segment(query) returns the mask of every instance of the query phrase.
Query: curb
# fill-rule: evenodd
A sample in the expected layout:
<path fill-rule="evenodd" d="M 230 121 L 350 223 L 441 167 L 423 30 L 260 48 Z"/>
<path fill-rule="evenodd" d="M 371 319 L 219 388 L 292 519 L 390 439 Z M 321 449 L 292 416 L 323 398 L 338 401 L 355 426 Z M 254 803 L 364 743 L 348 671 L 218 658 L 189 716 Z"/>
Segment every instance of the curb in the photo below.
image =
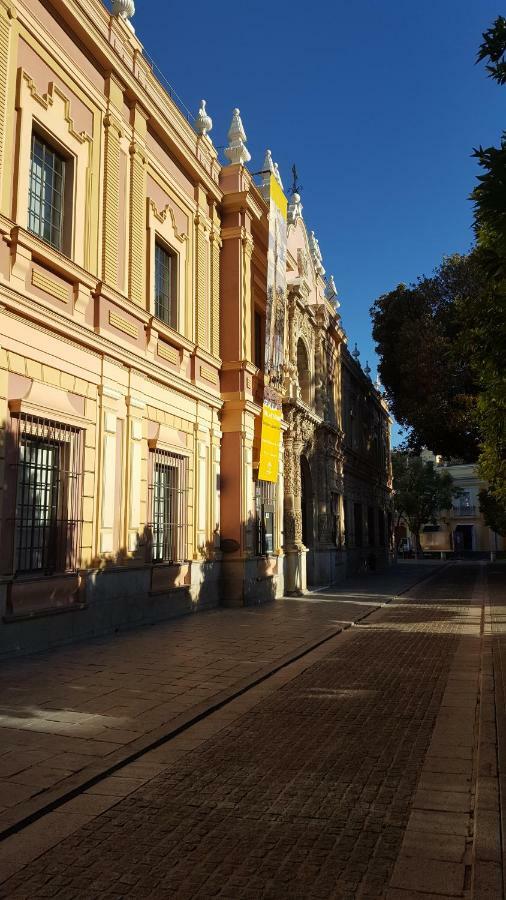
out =
<path fill-rule="evenodd" d="M 504 851 L 504 800 L 501 796 L 501 772 L 506 743 L 506 720 L 504 714 L 505 692 L 504 675 L 501 657 L 494 632 L 494 613 L 488 592 L 483 604 L 481 628 L 481 667 L 479 689 L 478 728 L 476 754 L 475 794 L 471 897 L 475 900 L 488 900 L 492 897 L 504 897 L 503 867 Z M 482 587 L 487 586 L 483 568 L 479 581 Z"/>
<path fill-rule="evenodd" d="M 436 577 L 453 563 L 449 562 L 435 571 L 420 578 L 402 591 L 385 601 L 379 602 L 355 621 L 345 622 L 316 641 L 301 645 L 297 650 L 279 658 L 275 664 L 270 664 L 252 678 L 238 681 L 234 689 L 219 692 L 212 703 L 196 704 L 191 713 L 183 714 L 174 720 L 168 731 L 166 725 L 145 734 L 125 747 L 110 754 L 106 764 L 98 762 L 87 767 L 86 775 L 76 773 L 63 780 L 58 786 L 45 792 L 38 802 L 36 797 L 19 804 L 16 818 L 6 815 L 0 816 L 0 842 L 22 830 L 126 766 L 142 757 L 146 753 L 162 746 L 282 670 L 352 627 L 360 625 L 363 620 L 407 593 L 417 586 Z"/>

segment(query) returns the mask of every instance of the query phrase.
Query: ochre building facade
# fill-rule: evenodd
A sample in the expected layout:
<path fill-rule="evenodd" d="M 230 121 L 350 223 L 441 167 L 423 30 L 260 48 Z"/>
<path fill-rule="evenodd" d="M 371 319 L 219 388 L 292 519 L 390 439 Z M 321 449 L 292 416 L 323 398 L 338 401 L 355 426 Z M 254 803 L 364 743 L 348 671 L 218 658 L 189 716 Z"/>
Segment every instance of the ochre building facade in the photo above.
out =
<path fill-rule="evenodd" d="M 224 166 L 208 134 L 211 124 L 202 108 L 195 124 L 190 123 L 156 79 L 128 20 L 129 0 L 117 3 L 114 16 L 99 1 L 0 0 L 0 361 L 0 418 L 3 438 L 0 451 L 0 654 L 23 652 L 223 603 L 250 604 L 334 581 L 367 558 L 365 552 L 351 554 L 352 540 L 346 525 L 346 488 L 387 517 L 389 464 L 371 450 L 371 435 L 364 436 L 362 469 L 357 448 L 347 447 L 343 387 L 346 340 L 314 235 L 308 235 L 296 191 L 288 204 L 282 256 L 273 263 L 285 272 L 277 320 L 269 319 L 268 288 L 272 249 L 272 190 L 284 207 L 279 175 L 269 164 L 257 186 L 245 165 L 249 158 L 239 112 L 235 111 Z M 275 480 L 261 479 L 266 399 L 280 409 Z M 354 362 L 361 393 L 388 433 L 388 412 L 370 380 Z M 266 332 L 271 330 L 277 350 L 275 362 L 265 369 Z"/>

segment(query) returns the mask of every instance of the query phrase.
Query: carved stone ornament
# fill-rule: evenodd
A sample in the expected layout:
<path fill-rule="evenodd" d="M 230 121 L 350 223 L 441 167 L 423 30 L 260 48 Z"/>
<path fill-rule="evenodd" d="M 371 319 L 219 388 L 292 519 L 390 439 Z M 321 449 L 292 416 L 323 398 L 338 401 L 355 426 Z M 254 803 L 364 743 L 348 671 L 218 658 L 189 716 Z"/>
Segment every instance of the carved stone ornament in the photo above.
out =
<path fill-rule="evenodd" d="M 325 271 L 323 267 L 321 250 L 320 249 L 318 240 L 316 238 L 314 231 L 311 231 L 309 238 L 309 246 L 311 254 L 312 259 L 315 267 L 316 272 L 323 277 Z"/>
<path fill-rule="evenodd" d="M 267 148 L 262 166 L 261 181 L 261 193 L 267 203 L 270 195 L 270 179 L 271 175 L 275 175 L 275 170 L 271 150 Z"/>
<path fill-rule="evenodd" d="M 203 98 L 195 121 L 195 129 L 199 135 L 204 136 L 212 130 L 212 119 L 208 114 L 206 108 L 206 102 Z"/>
<path fill-rule="evenodd" d="M 112 15 L 122 19 L 129 25 L 129 20 L 135 13 L 135 6 L 133 0 L 113 0 Z"/>
<path fill-rule="evenodd" d="M 245 133 L 240 115 L 240 111 L 237 107 L 233 112 L 232 122 L 228 134 L 229 145 L 223 152 L 231 165 L 240 164 L 244 165 L 252 158 L 245 145 L 247 138 Z"/>
<path fill-rule="evenodd" d="M 287 214 L 287 218 L 288 224 L 295 224 L 297 218 L 302 218 L 302 214 L 303 208 L 300 196 L 297 192 L 293 192 L 291 196 L 290 202 L 288 206 Z M 299 253 L 303 252 L 299 250 Z"/>
<path fill-rule="evenodd" d="M 333 304 L 336 310 L 340 308 L 340 303 L 338 299 L 338 294 L 333 275 L 330 275 L 327 281 L 325 292 L 325 296 L 327 300 Z"/>

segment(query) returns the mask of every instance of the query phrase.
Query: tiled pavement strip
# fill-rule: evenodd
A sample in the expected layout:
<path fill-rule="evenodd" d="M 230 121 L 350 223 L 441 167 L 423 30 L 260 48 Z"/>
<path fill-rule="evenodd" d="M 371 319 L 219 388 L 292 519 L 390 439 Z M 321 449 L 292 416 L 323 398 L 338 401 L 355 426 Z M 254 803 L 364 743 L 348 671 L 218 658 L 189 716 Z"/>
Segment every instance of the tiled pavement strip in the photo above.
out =
<path fill-rule="evenodd" d="M 0 666 L 0 836 L 63 798 L 186 725 L 304 651 L 373 612 L 381 604 L 435 570 L 429 565 L 408 563 L 386 573 L 350 579 L 336 589 L 298 600 L 285 600 L 259 608 L 236 610 L 222 609 L 11 661 Z"/>
<path fill-rule="evenodd" d="M 222 708 L 207 719 L 4 842 L 0 865 L 8 879 L 0 890 L 0 897 L 115 898 L 194 898 L 218 897 L 278 900 L 301 898 L 383 898 L 398 900 L 438 897 L 502 897 L 497 791 L 494 766 L 493 704 L 477 704 L 479 683 L 491 698 L 491 660 L 486 647 L 481 670 L 481 612 L 486 593 L 484 566 L 457 565 L 369 616 L 362 624 L 329 641 Z M 485 815 L 475 809 L 476 783 Z M 475 834 L 473 814 L 481 825 Z M 492 870 L 490 856 L 499 851 Z"/>

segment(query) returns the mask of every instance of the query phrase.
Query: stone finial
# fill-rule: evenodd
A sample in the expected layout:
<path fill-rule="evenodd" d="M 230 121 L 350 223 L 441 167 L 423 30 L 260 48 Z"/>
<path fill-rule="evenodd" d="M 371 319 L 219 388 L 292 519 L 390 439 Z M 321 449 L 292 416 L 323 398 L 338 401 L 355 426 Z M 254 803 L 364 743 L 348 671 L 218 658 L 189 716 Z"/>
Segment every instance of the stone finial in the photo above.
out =
<path fill-rule="evenodd" d="M 252 158 L 245 145 L 247 138 L 242 123 L 240 115 L 240 111 L 237 107 L 233 112 L 232 120 L 228 135 L 229 146 L 223 151 L 231 165 L 238 164 L 244 165 Z"/>
<path fill-rule="evenodd" d="M 368 361 L 366 361 L 366 365 L 364 368 L 364 372 L 369 379 L 371 372 L 371 370 L 369 366 Z"/>
<path fill-rule="evenodd" d="M 378 392 L 380 392 L 382 387 L 381 378 L 380 380 L 379 372 L 377 372 L 375 383 L 375 387 Z"/>
<path fill-rule="evenodd" d="M 322 256 L 319 245 L 318 241 L 315 236 L 314 231 L 311 231 L 309 238 L 309 246 L 312 259 L 317 273 L 323 277 L 325 273 L 323 266 L 322 260 Z"/>
<path fill-rule="evenodd" d="M 270 191 L 270 177 L 275 174 L 274 164 L 272 158 L 271 150 L 267 149 L 265 153 L 262 169 L 261 180 L 262 180 L 261 189 L 262 194 L 267 202 L 268 202 Z"/>
<path fill-rule="evenodd" d="M 287 218 L 288 224 L 294 224 L 297 218 L 302 218 L 302 212 L 303 208 L 300 196 L 297 192 L 293 192 L 291 196 L 290 202 L 288 206 L 287 214 Z"/>
<path fill-rule="evenodd" d="M 353 351 L 351 355 L 355 360 L 357 362 L 359 361 L 360 355 L 360 351 L 358 350 L 357 343 L 355 343 L 355 346 Z"/>
<path fill-rule="evenodd" d="M 337 289 L 335 283 L 334 276 L 331 274 L 328 279 L 325 290 L 325 298 L 330 302 L 334 304 L 337 310 L 340 306 L 340 303 L 337 297 Z"/>
<path fill-rule="evenodd" d="M 122 19 L 127 24 L 131 27 L 133 27 L 129 21 L 135 13 L 135 9 L 134 0 L 113 0 L 112 11 L 112 15 Z"/>
<path fill-rule="evenodd" d="M 284 190 L 283 185 L 280 174 L 278 164 L 274 162 L 274 174 L 277 181 L 282 190 Z"/>
<path fill-rule="evenodd" d="M 206 109 L 206 101 L 201 99 L 201 103 L 195 122 L 195 129 L 199 135 L 204 136 L 212 130 L 212 120 Z"/>

